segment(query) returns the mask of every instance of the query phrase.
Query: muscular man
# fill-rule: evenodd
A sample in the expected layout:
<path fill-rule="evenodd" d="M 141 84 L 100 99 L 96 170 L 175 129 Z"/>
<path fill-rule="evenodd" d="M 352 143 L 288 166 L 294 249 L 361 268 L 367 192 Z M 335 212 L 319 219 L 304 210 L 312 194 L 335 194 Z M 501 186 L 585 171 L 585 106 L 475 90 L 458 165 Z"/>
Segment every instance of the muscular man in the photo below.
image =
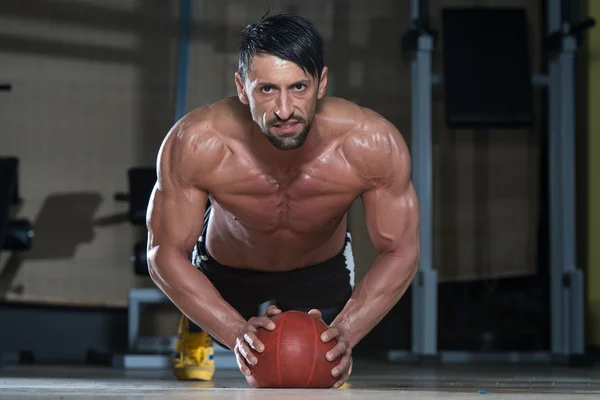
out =
<path fill-rule="evenodd" d="M 337 343 L 329 356 L 338 360 L 331 372 L 338 380 L 335 389 L 346 381 L 351 364 L 351 352 L 358 342 L 380 322 L 406 291 L 416 272 L 419 256 L 419 214 L 417 197 L 410 179 L 410 156 L 405 142 L 396 128 L 379 114 L 339 98 L 325 97 L 328 71 L 324 65 L 322 39 L 311 23 L 300 17 L 281 14 L 267 17 L 247 27 L 239 51 L 239 71 L 234 75 L 238 95 L 195 110 L 178 121 L 166 137 L 158 155 L 158 180 L 150 201 L 147 223 L 149 231 L 148 260 L 151 279 L 183 313 L 173 364 L 177 378 L 211 380 L 214 370 L 212 338 L 235 352 L 240 370 L 248 376 L 256 359 L 253 353 L 264 350 L 254 334 L 259 327 L 272 329 L 271 315 L 290 309 L 309 311 L 316 318 L 321 318 L 330 326 L 321 340 Z M 351 247 L 347 226 L 347 212 L 356 199 L 362 199 L 368 232 L 377 253 L 376 260 L 355 288 Z M 258 306 L 269 299 L 275 302 L 265 315 L 256 317 Z"/>

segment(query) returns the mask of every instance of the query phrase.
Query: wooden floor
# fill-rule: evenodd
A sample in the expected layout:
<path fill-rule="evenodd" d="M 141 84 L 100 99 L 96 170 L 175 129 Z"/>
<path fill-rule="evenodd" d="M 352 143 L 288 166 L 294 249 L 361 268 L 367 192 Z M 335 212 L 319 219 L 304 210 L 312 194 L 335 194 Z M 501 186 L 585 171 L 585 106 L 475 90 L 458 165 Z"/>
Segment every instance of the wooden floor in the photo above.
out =
<path fill-rule="evenodd" d="M 38 366 L 34 367 L 16 366 L 6 366 L 0 369 L 0 399 L 31 399 L 36 398 L 51 399 L 128 398 L 143 399 L 203 399 L 212 398 L 221 400 L 232 399 L 348 399 L 467 399 L 472 398 L 495 399 L 600 399 L 600 369 L 590 369 L 522 366 L 518 367 L 465 366 L 418 367 L 405 365 L 391 365 L 363 363 L 356 362 L 351 380 L 344 388 L 336 390 L 309 390 L 251 389 L 239 372 L 231 370 L 218 370 L 212 382 L 177 382 L 168 371 L 127 371 L 111 369 Z"/>

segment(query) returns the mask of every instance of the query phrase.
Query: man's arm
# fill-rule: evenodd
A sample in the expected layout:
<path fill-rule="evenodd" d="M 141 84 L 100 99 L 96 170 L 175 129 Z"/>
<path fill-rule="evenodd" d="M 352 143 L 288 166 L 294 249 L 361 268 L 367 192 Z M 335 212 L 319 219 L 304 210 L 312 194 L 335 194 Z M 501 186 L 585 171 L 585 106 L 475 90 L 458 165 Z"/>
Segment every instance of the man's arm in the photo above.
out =
<path fill-rule="evenodd" d="M 419 245 L 419 209 L 417 196 L 410 178 L 410 156 L 405 142 L 394 126 L 379 117 L 376 122 L 350 140 L 347 147 L 347 158 L 361 169 L 360 173 L 366 178 L 370 185 L 369 189 L 362 195 L 362 199 L 368 231 L 377 253 L 375 261 L 356 287 L 351 298 L 343 310 L 331 325 L 341 327 L 351 349 L 369 332 L 376 326 L 401 298 L 412 281 L 417 270 L 420 252 Z M 352 141 L 357 141 L 360 146 L 353 145 Z"/>
<path fill-rule="evenodd" d="M 180 310 L 193 322 L 231 349 L 235 346 L 237 333 L 243 328 L 246 322 L 240 314 L 227 303 L 223 299 L 208 279 L 190 263 L 189 256 L 201 233 L 207 201 L 207 192 L 202 189 L 203 180 L 218 166 L 223 157 L 225 149 L 217 136 L 209 131 L 206 123 L 195 123 L 184 122 L 174 127 L 165 140 L 159 153 L 157 166 L 158 180 L 151 196 L 147 215 L 148 239 L 148 256 L 149 272 L 153 281 Z"/>

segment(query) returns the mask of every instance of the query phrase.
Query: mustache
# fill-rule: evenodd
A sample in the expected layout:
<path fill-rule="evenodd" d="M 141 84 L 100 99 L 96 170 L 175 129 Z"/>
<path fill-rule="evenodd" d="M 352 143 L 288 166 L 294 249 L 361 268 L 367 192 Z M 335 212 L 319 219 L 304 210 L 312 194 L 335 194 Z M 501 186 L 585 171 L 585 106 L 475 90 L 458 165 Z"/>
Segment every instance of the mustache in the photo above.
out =
<path fill-rule="evenodd" d="M 306 120 L 304 118 L 292 115 L 287 119 L 282 119 L 278 117 L 276 117 L 268 121 L 267 122 L 267 126 L 271 127 L 279 123 L 284 123 L 290 121 L 294 121 L 298 123 L 305 124 L 306 124 Z"/>

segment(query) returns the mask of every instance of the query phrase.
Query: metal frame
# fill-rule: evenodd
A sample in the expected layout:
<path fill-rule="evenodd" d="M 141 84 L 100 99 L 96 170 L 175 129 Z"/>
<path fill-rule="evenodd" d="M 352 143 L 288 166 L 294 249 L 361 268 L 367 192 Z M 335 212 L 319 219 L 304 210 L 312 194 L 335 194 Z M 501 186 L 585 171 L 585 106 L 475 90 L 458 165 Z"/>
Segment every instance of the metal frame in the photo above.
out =
<path fill-rule="evenodd" d="M 412 132 L 411 143 L 413 156 L 413 178 L 416 191 L 419 195 L 420 207 L 420 240 L 421 252 L 419 268 L 412 287 L 412 351 L 421 357 L 436 356 L 437 350 L 437 272 L 433 267 L 433 212 L 432 189 L 432 140 L 431 117 L 431 89 L 432 85 L 431 56 L 433 48 L 433 37 L 424 31 L 417 37 L 417 45 L 416 54 L 411 64 L 412 80 L 411 84 L 412 120 Z M 416 21 L 426 17 L 423 13 L 423 3 L 418 0 L 411 0 L 411 18 L 413 22 L 413 29 L 419 29 Z"/>
<path fill-rule="evenodd" d="M 175 334 L 171 337 L 139 337 L 139 322 L 142 309 L 147 304 L 171 303 L 169 299 L 157 288 L 131 288 L 128 294 L 128 353 L 114 356 L 112 362 L 113 367 L 129 369 L 148 369 L 152 368 L 165 369 L 171 368 L 171 355 L 173 351 L 176 339 Z M 187 113 L 187 98 L 191 23 L 192 7 L 191 0 L 180 0 L 180 22 L 178 50 L 176 94 L 174 112 L 175 123 Z M 238 369 L 237 363 L 234 353 L 228 349 L 214 343 L 215 359 L 215 368 L 224 369 Z"/>
<path fill-rule="evenodd" d="M 134 289 L 130 290 L 128 298 L 128 354 L 114 356 L 112 362 L 113 367 L 129 369 L 149 369 L 153 368 L 164 369 L 171 369 L 171 354 L 175 346 L 176 336 L 162 337 L 143 337 L 139 335 L 139 328 L 140 316 L 144 306 L 148 304 L 169 304 L 170 300 L 158 289 L 148 288 L 144 289 Z M 224 369 L 238 369 L 235 355 L 230 350 L 215 343 L 214 347 L 215 357 L 215 368 Z"/>
<path fill-rule="evenodd" d="M 180 16 L 179 33 L 178 52 L 177 75 L 176 94 L 174 114 L 175 122 L 182 118 L 187 112 L 187 92 L 188 88 L 190 41 L 190 36 L 192 17 L 192 7 L 191 0 L 180 0 Z"/>
<path fill-rule="evenodd" d="M 548 87 L 549 103 L 549 136 L 550 221 L 551 321 L 551 350 L 554 355 L 561 357 L 584 354 L 584 280 L 582 271 L 576 267 L 575 190 L 575 56 L 577 49 L 577 42 L 575 36 L 569 34 L 562 38 L 558 55 L 549 59 L 549 83 Z M 570 33 L 571 26 L 561 0 L 548 0 L 547 17 L 549 33 L 563 30 Z"/>
<path fill-rule="evenodd" d="M 547 0 L 548 34 L 558 31 L 565 32 L 557 55 L 549 60 L 549 75 L 533 75 L 532 86 L 548 88 L 549 139 L 550 225 L 550 292 L 551 314 L 551 347 L 548 352 L 517 352 L 495 353 L 471 352 L 439 352 L 437 348 L 437 303 L 438 299 L 437 274 L 433 267 L 432 196 L 431 93 L 433 84 L 438 84 L 443 80 L 431 73 L 431 56 L 433 42 L 431 34 L 418 25 L 418 21 L 427 18 L 427 0 L 410 0 L 412 27 L 418 31 L 416 52 L 411 64 L 412 84 L 412 142 L 413 180 L 421 203 L 421 257 L 418 273 L 412 285 L 412 352 L 400 351 L 389 351 L 388 358 L 393 361 L 411 361 L 437 357 L 443 362 L 543 362 L 566 359 L 584 354 L 584 280 L 582 271 L 576 267 L 575 236 L 575 56 L 577 49 L 577 40 L 573 35 L 561 0 Z"/>

